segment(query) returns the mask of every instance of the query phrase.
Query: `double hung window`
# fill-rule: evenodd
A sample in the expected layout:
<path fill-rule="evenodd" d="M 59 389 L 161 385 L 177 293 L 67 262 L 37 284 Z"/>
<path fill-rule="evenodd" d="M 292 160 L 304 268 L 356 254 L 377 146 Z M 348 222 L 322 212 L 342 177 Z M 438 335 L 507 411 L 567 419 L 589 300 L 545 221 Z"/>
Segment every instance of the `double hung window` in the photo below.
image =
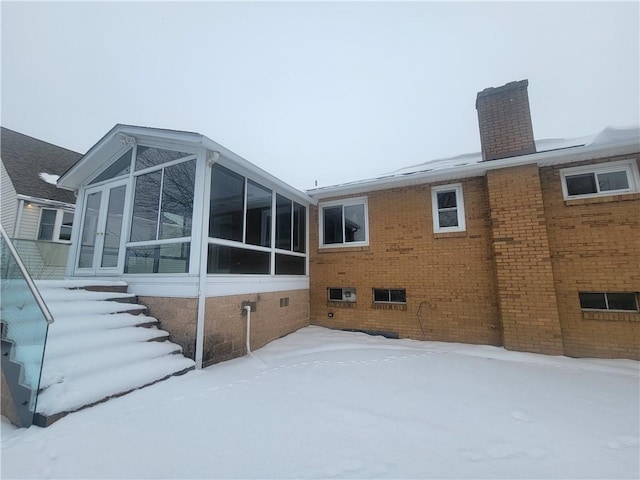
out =
<path fill-rule="evenodd" d="M 432 205 L 434 232 L 438 233 L 466 231 L 462 185 L 460 184 L 453 184 L 434 187 L 432 189 Z"/>

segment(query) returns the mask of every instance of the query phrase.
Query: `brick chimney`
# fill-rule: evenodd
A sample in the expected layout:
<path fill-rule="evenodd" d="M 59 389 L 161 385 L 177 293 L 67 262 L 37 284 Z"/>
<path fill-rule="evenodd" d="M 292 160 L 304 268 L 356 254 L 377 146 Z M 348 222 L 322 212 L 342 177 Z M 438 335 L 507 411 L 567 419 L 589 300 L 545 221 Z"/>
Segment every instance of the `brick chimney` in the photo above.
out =
<path fill-rule="evenodd" d="M 536 153 L 527 90 L 529 80 L 522 80 L 508 83 L 503 86 L 494 88 L 487 88 L 477 94 L 476 107 L 478 114 L 483 160 L 492 160 L 527 154 Z"/>

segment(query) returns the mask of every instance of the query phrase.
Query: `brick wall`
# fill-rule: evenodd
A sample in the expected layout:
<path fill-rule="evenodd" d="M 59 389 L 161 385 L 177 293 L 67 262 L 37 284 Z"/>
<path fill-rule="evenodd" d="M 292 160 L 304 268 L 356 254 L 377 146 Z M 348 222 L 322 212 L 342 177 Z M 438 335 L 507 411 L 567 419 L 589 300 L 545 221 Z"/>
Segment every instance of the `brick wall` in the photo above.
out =
<path fill-rule="evenodd" d="M 310 209 L 310 251 L 311 323 L 331 328 L 393 333 L 407 338 L 500 345 L 501 338 L 495 287 L 495 275 L 492 260 L 488 202 L 484 177 L 463 180 L 467 229 L 464 233 L 434 234 L 431 209 L 431 184 L 368 193 L 369 229 L 369 247 L 318 249 L 318 207 Z M 382 309 L 373 305 L 372 288 L 406 288 L 407 303 L 404 308 Z M 356 305 L 328 303 L 327 287 L 356 287 L 357 300 Z"/>
<path fill-rule="evenodd" d="M 284 336 L 309 324 L 309 292 L 304 290 L 237 295 L 206 298 L 203 359 L 203 366 L 246 355 L 246 316 L 242 315 L 242 301 L 255 302 L 256 311 L 251 314 L 251 350 L 257 350 L 271 341 Z M 160 328 L 170 332 L 170 341 L 182 346 L 184 355 L 195 360 L 197 309 L 197 298 L 139 297 L 140 302 L 148 307 L 149 313 L 160 321 Z"/>
<path fill-rule="evenodd" d="M 486 172 L 493 233 L 493 243 L 504 344 L 507 349 L 548 354 L 563 354 L 562 337 L 554 284 L 553 272 L 545 219 L 541 185 L 537 165 L 528 165 Z"/>
<path fill-rule="evenodd" d="M 527 91 L 528 81 L 524 80 L 517 82 L 512 82 L 498 88 L 488 88 L 477 94 L 476 107 L 478 115 L 480 135 L 484 160 L 491 160 L 532 153 L 536 152 Z"/>
<path fill-rule="evenodd" d="M 640 360 L 640 313 L 599 312 L 584 312 L 580 309 L 578 291 L 613 291 L 640 292 L 640 194 L 612 196 L 589 199 L 564 201 L 561 188 L 560 168 L 601 162 L 590 161 L 556 167 L 542 168 L 540 174 L 543 192 L 546 219 L 564 342 L 565 355 L 582 357 L 631 358 Z M 610 160 L 637 159 L 635 155 L 615 157 Z"/>

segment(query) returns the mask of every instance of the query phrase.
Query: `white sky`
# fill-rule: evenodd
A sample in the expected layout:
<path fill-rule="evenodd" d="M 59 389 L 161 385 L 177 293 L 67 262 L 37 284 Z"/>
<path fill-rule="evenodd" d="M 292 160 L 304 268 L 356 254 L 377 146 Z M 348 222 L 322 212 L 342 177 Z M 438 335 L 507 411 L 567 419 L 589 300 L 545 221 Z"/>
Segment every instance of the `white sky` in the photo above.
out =
<path fill-rule="evenodd" d="M 298 188 L 322 186 L 370 177 L 415 163 L 480 150 L 475 101 L 477 91 L 527 78 L 535 138 L 576 137 L 594 133 L 607 126 L 639 125 L 640 2 L 495 2 L 358 2 L 354 3 L 298 2 L 194 2 L 63 2 L 30 3 L 2 1 L 2 126 L 84 153 L 117 123 L 194 131 L 205 135 Z"/>

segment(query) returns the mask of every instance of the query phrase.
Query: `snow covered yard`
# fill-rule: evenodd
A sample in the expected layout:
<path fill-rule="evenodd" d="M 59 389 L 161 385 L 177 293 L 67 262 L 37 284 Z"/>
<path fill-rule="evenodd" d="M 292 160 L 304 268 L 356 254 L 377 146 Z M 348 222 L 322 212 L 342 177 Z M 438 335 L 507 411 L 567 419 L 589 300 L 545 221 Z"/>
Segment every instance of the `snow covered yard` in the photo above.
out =
<path fill-rule="evenodd" d="M 639 430 L 640 380 L 639 362 L 627 360 L 585 360 L 511 352 L 496 347 L 397 340 L 309 327 L 267 345 L 252 357 L 245 357 L 186 374 L 68 416 L 48 428 L 16 429 L 2 419 L 2 478 L 501 478 L 640 478 Z"/>

